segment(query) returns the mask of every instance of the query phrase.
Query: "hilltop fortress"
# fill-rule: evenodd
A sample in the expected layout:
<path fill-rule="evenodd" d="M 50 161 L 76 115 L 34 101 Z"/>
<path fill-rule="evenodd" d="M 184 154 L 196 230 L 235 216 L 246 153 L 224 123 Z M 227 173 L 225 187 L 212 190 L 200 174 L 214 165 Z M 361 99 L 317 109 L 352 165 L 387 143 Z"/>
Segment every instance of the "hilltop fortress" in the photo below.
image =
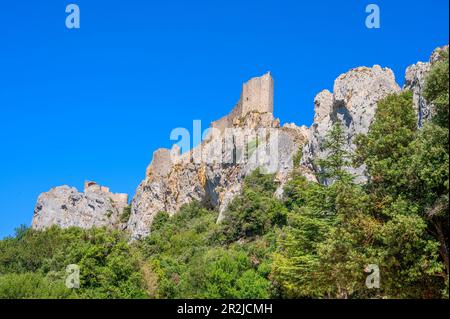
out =
<path fill-rule="evenodd" d="M 431 64 L 436 63 L 441 47 L 433 52 L 428 62 L 419 62 L 407 68 L 404 87 L 400 88 L 391 69 L 378 66 L 354 68 L 335 79 L 333 91 L 324 90 L 317 95 L 314 101 L 315 120 L 310 128 L 289 123 L 282 125 L 274 116 L 274 81 L 270 73 L 254 78 L 243 84 L 240 99 L 229 114 L 211 123 L 212 133 L 193 149 L 182 154 L 177 144 L 170 149 L 158 149 L 153 154 L 153 158 L 128 208 L 128 194 L 112 194 L 108 188 L 86 181 L 83 194 L 68 186 L 60 186 L 40 195 L 34 211 L 32 227 L 36 229 L 44 229 L 52 225 L 58 225 L 62 227 L 76 226 L 85 228 L 105 226 L 127 231 L 134 240 L 148 235 L 155 215 L 162 210 L 174 215 L 182 205 L 195 200 L 220 211 L 218 222 L 223 218 L 229 203 L 241 190 L 243 179 L 257 167 L 274 174 L 279 186 L 276 194 L 281 197 L 283 188 L 294 168 L 293 157 L 302 151 L 301 161 L 295 169 L 310 180 L 315 181 L 320 168 L 316 166 L 316 160 L 327 155 L 321 146 L 328 132 L 336 121 L 342 121 L 348 143 L 346 147 L 350 150 L 354 149 L 354 137 L 360 133 L 367 133 L 377 108 L 377 102 L 390 94 L 406 90 L 412 90 L 417 114 L 418 127 L 429 118 L 434 106 L 428 104 L 423 97 L 424 80 Z M 365 181 L 365 167 L 347 169 L 360 181 Z"/>

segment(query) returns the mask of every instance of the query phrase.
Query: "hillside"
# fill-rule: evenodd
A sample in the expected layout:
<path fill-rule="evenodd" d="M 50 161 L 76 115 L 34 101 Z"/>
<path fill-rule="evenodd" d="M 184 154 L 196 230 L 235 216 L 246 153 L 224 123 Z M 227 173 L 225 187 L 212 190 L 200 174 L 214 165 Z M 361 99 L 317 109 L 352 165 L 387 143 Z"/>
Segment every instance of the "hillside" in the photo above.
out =
<path fill-rule="evenodd" d="M 60 186 L 40 195 L 35 208 L 31 229 L 19 228 L 16 235 L 0 241 L 0 297 L 9 298 L 448 298 L 448 170 L 449 166 L 448 143 L 448 46 L 434 50 L 428 62 L 419 62 L 406 70 L 404 88 L 399 87 L 391 70 L 379 66 L 355 68 L 337 78 L 332 92 L 322 91 L 316 97 L 314 123 L 308 128 L 289 123 L 282 125 L 273 115 L 274 81 L 270 73 L 252 79 L 243 85 L 241 97 L 229 114 L 211 124 L 211 130 L 197 147 L 181 154 L 179 146 L 157 150 L 129 206 L 127 194 L 116 194 L 94 182 L 87 182 L 83 192 L 67 186 Z M 80 283 L 78 289 L 68 289 L 65 284 L 67 266 L 74 264 L 80 268 Z M 374 269 L 380 274 L 381 282 L 366 280 Z"/>

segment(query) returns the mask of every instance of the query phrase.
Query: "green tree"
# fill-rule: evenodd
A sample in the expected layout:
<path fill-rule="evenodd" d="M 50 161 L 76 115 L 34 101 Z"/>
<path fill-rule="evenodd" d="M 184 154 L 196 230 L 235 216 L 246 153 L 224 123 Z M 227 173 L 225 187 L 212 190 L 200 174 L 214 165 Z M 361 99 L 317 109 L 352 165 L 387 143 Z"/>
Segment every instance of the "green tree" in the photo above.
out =
<path fill-rule="evenodd" d="M 445 267 L 445 272 L 443 276 L 447 282 L 448 288 L 449 264 L 449 250 L 448 246 L 449 222 L 448 210 L 449 206 L 449 128 L 448 124 L 449 104 L 449 58 L 448 47 L 440 51 L 440 57 L 432 66 L 425 83 L 424 95 L 428 103 L 433 105 L 434 110 L 432 119 L 424 125 L 417 138 L 411 145 L 411 149 L 414 151 L 412 159 L 411 174 L 415 174 L 418 181 L 417 185 L 418 189 L 415 200 L 420 206 L 428 225 L 429 232 L 440 242 L 439 253 Z"/>
<path fill-rule="evenodd" d="M 367 201 L 362 190 L 352 182 L 353 178 L 346 170 L 350 163 L 351 154 L 345 150 L 346 144 L 342 124 L 338 121 L 329 132 L 322 146 L 328 153 L 328 157 L 322 159 L 318 162 L 321 168 L 320 179 L 328 184 L 328 186 L 306 181 L 304 177 L 295 173 L 292 179 L 285 185 L 285 202 L 290 211 L 288 217 L 288 225 L 284 227 L 278 238 L 278 249 L 274 256 L 273 273 L 275 278 L 280 284 L 286 297 L 348 297 L 353 291 L 357 283 L 362 282 L 361 278 L 364 258 L 360 252 L 362 246 L 358 246 L 364 236 L 352 228 L 356 224 L 355 220 L 361 221 L 360 215 L 364 214 Z"/>
<path fill-rule="evenodd" d="M 352 180 L 351 176 L 346 169 L 351 166 L 351 156 L 345 147 L 347 143 L 345 133 L 341 121 L 337 120 L 333 125 L 331 129 L 327 134 L 325 139 L 322 144 L 322 148 L 327 151 L 327 157 L 316 161 L 320 168 L 319 179 L 324 183 L 328 183 L 329 179 L 331 182 L 338 181 L 347 182 Z"/>
<path fill-rule="evenodd" d="M 245 178 L 242 193 L 233 200 L 225 212 L 225 217 L 222 223 L 222 229 L 228 242 L 232 242 L 241 238 L 248 238 L 265 234 L 277 226 L 282 226 L 286 221 L 286 208 L 279 200 L 275 198 L 274 193 L 277 187 L 273 174 L 264 174 L 258 169 Z"/>

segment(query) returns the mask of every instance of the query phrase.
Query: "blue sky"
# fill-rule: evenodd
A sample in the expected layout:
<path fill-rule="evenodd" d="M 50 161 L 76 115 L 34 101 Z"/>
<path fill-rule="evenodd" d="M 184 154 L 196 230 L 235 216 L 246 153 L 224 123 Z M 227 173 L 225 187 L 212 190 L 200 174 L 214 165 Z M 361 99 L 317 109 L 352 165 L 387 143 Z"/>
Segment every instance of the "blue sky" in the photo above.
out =
<path fill-rule="evenodd" d="M 434 48 L 448 43 L 448 0 L 406 1 L 307 1 L 261 0 L 149 1 L 73 0 L 81 9 L 81 29 L 70 30 L 65 27 L 65 8 L 69 1 L 16 1 L 1 1 L 0 10 L 0 238 L 9 234 L 20 224 L 30 224 L 37 195 L 55 186 L 66 184 L 81 188 L 86 178 L 108 186 L 115 192 L 134 193 L 156 148 L 172 146 L 168 135 L 174 127 L 192 128 L 192 120 L 201 119 L 204 126 L 229 112 L 238 100 L 242 82 L 271 70 L 275 81 L 275 114 L 281 121 L 309 125 L 313 122 L 313 97 L 323 89 L 332 89 L 334 78 L 354 67 L 378 64 L 392 68 L 399 83 L 403 83 L 405 68 L 410 64 L 427 59 Z M 370 3 L 378 4 L 381 11 L 381 29 L 365 28 L 365 6 Z"/>

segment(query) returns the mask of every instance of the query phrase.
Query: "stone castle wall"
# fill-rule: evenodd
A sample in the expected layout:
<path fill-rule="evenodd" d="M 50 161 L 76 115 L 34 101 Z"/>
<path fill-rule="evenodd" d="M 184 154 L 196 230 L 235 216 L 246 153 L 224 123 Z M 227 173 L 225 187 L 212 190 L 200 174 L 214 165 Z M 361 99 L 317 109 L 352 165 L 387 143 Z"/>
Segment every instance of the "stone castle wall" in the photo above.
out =
<path fill-rule="evenodd" d="M 268 72 L 262 76 L 253 78 L 247 82 L 243 84 L 241 95 L 240 99 L 231 112 L 218 120 L 211 123 L 211 127 L 219 129 L 222 133 L 227 127 L 232 127 L 236 120 L 238 120 L 244 117 L 249 113 L 253 112 L 262 113 L 273 113 L 274 86 L 274 82 L 270 72 Z"/>

